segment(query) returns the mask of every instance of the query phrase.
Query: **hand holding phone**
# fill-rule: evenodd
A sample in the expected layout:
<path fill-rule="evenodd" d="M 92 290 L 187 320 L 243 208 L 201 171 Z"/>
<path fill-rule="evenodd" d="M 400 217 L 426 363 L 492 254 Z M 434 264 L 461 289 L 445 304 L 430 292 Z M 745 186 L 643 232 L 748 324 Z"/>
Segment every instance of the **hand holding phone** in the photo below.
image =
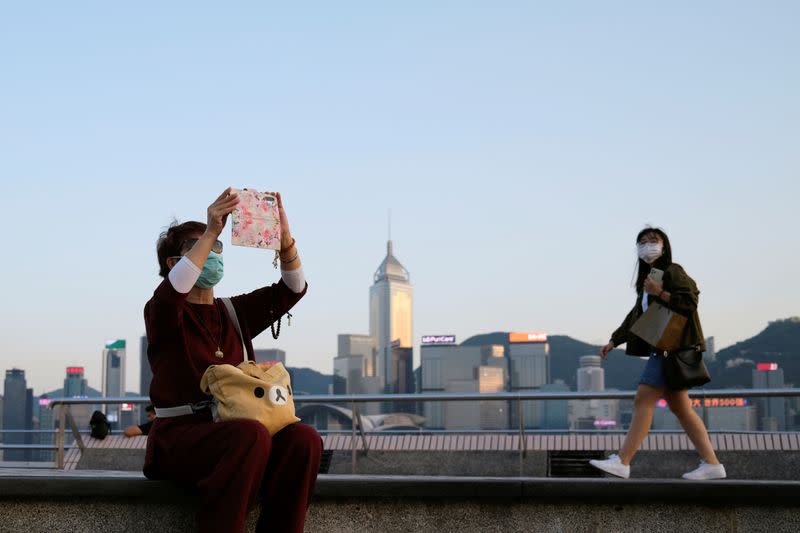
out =
<path fill-rule="evenodd" d="M 656 268 L 651 268 L 651 270 L 649 274 L 649 277 L 654 281 L 658 282 L 662 282 L 663 281 L 663 277 L 664 271 Z"/>

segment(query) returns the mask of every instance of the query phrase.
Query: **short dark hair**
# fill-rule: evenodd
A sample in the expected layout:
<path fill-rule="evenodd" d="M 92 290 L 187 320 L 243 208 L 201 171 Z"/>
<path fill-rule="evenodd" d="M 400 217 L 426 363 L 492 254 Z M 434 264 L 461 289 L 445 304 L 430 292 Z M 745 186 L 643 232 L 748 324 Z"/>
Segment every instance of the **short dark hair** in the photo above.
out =
<path fill-rule="evenodd" d="M 159 266 L 159 276 L 166 277 L 170 269 L 167 264 L 167 258 L 181 255 L 181 245 L 188 239 L 205 232 L 208 226 L 204 223 L 195 221 L 190 221 L 182 223 L 175 221 L 166 230 L 161 233 L 157 242 L 157 254 Z"/>
<path fill-rule="evenodd" d="M 154 405 L 152 404 L 150 404 L 145 407 L 145 411 L 148 413 L 154 413 L 155 411 Z"/>

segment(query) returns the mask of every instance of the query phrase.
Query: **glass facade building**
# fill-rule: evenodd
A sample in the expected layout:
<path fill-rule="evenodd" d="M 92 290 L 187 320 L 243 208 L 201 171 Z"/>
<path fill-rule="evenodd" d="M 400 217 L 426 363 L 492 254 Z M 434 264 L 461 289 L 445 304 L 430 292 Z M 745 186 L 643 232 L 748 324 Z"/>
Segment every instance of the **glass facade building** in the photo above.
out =
<path fill-rule="evenodd" d="M 374 283 L 370 289 L 369 320 L 369 334 L 375 339 L 376 357 L 376 370 L 375 375 L 379 377 L 383 385 L 384 392 L 390 392 L 396 381 L 393 359 L 392 347 L 413 348 L 413 289 L 410 283 L 410 275 L 393 254 L 392 240 L 387 242 L 387 254 L 374 276 Z"/>
<path fill-rule="evenodd" d="M 102 393 L 104 397 L 124 397 L 125 377 L 126 347 L 126 340 L 117 340 L 108 342 L 103 350 L 102 367 Z M 120 405 L 108 405 L 106 414 L 109 421 L 115 429 L 119 429 L 120 415 Z"/>

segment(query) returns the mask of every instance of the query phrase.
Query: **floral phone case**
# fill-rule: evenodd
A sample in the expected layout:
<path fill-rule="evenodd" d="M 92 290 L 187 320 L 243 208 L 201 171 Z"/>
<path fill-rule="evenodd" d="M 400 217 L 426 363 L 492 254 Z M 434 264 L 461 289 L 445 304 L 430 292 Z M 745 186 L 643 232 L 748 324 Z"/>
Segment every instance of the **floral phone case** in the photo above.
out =
<path fill-rule="evenodd" d="M 240 200 L 232 214 L 232 234 L 231 243 L 235 245 L 274 250 L 280 250 L 281 244 L 281 232 L 277 198 L 267 193 L 261 193 L 253 190 L 244 189 L 235 191 L 238 195 Z"/>

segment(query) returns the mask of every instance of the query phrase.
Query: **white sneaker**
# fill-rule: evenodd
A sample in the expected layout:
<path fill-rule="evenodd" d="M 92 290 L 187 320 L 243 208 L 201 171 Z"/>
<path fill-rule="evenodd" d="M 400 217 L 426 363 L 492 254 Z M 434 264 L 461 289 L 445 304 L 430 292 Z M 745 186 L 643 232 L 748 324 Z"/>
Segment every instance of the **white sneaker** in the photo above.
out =
<path fill-rule="evenodd" d="M 608 459 L 602 460 L 590 460 L 589 463 L 596 468 L 610 474 L 621 478 L 628 479 L 630 475 L 630 466 L 622 464 L 618 454 L 611 454 Z"/>
<path fill-rule="evenodd" d="M 693 480 L 701 480 L 726 479 L 726 472 L 724 466 L 720 464 L 713 465 L 701 460 L 700 465 L 697 469 L 682 475 L 683 479 Z"/>

